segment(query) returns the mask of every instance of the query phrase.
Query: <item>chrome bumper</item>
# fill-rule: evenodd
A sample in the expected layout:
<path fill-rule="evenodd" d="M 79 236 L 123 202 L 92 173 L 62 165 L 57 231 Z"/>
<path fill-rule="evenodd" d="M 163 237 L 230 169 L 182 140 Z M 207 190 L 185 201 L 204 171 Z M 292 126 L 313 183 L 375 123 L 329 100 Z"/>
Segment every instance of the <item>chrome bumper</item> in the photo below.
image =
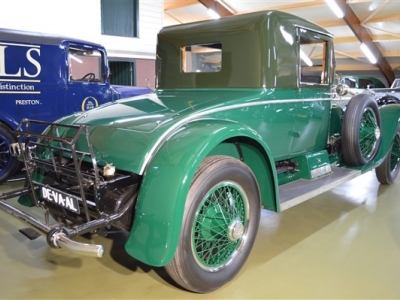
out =
<path fill-rule="evenodd" d="M 50 246 L 54 248 L 64 248 L 80 254 L 95 257 L 102 257 L 104 253 L 104 247 L 100 245 L 77 242 L 71 239 L 70 236 L 76 235 L 76 230 L 72 230 L 64 227 L 56 227 L 54 228 L 45 224 L 40 220 L 20 210 L 5 202 L 2 198 L 11 198 L 9 194 L 3 194 L 0 198 L 0 209 L 8 213 L 16 218 L 25 222 L 31 226 L 35 230 L 41 234 L 45 235 Z M 86 230 L 82 229 L 78 230 L 80 234 L 91 231 L 91 226 L 86 225 Z M 24 189 L 19 191 L 22 194 L 26 193 L 28 189 Z M 99 223 L 97 219 L 96 223 Z"/>

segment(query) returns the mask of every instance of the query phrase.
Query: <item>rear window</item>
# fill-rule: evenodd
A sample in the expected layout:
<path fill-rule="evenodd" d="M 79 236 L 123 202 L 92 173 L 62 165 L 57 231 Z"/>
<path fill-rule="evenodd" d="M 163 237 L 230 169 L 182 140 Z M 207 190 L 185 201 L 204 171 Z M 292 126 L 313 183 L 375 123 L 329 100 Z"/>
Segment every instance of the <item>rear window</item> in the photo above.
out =
<path fill-rule="evenodd" d="M 221 72 L 222 54 L 222 43 L 212 43 L 210 44 L 201 44 L 195 45 L 185 46 L 181 48 L 181 59 L 182 71 L 185 73 Z"/>

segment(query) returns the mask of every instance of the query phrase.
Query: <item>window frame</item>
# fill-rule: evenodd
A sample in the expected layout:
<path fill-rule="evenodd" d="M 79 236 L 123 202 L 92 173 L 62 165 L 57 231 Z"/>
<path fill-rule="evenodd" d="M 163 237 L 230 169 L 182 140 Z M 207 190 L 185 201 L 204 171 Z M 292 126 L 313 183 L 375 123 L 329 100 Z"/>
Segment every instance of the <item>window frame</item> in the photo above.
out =
<path fill-rule="evenodd" d="M 330 48 L 329 45 L 329 40 L 326 36 L 319 32 L 307 28 L 303 28 L 297 27 L 298 57 L 298 72 L 297 76 L 298 80 L 298 87 L 307 86 L 325 86 L 323 87 L 329 86 L 330 78 L 328 61 Z M 323 45 L 321 63 L 321 67 L 320 74 L 321 72 L 320 82 L 308 81 L 303 81 L 302 69 L 301 46 L 302 45 L 301 41 L 302 37 L 311 40 L 315 41 L 316 47 L 318 44 Z"/>

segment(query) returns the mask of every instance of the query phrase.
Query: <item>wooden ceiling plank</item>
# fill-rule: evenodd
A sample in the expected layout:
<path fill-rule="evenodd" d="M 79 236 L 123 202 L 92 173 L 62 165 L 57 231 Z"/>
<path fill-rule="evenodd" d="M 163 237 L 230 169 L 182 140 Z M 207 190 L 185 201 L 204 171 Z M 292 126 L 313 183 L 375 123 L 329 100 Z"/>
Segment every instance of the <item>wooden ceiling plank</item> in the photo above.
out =
<path fill-rule="evenodd" d="M 326 6 L 326 2 L 323 0 L 313 0 L 311 1 L 303 2 L 293 3 L 286 5 L 273 6 L 273 9 L 276 10 L 283 11 L 287 11 L 300 10 L 313 8 L 324 7 Z"/>
<path fill-rule="evenodd" d="M 395 79 L 395 75 L 390 65 L 380 50 L 377 46 L 373 41 L 367 30 L 361 25 L 360 21 L 352 9 L 347 3 L 346 0 L 338 0 L 337 2 L 340 7 L 344 8 L 345 14 L 343 18 L 353 32 L 359 40 L 362 43 L 366 44 L 372 52 L 376 55 L 377 59 L 377 66 L 381 71 L 390 85 Z"/>
<path fill-rule="evenodd" d="M 386 4 L 390 2 L 390 0 L 386 0 L 386 1 L 380 4 L 379 5 L 372 13 L 361 22 L 362 25 L 368 22 L 368 20 L 372 18 L 375 15 L 382 9 L 383 9 L 385 5 L 386 7 Z"/>
<path fill-rule="evenodd" d="M 178 0 L 180 1 L 173 0 L 175 1 L 168 0 L 164 0 L 164 10 L 169 10 L 173 9 L 180 8 L 196 4 L 198 4 L 198 1 L 196 0 Z"/>
<path fill-rule="evenodd" d="M 398 41 L 400 38 L 400 34 L 398 35 L 391 33 L 387 34 L 373 35 L 371 36 L 373 41 L 373 42 L 388 41 Z M 354 36 L 346 36 L 342 37 L 335 37 L 335 44 L 339 44 L 352 43 L 359 42 L 358 38 Z M 377 29 L 370 26 L 364 26 L 368 28 Z"/>
<path fill-rule="evenodd" d="M 320 26 L 326 28 L 340 26 L 347 26 L 346 22 L 342 19 L 337 19 L 333 20 L 321 21 L 315 22 L 315 23 Z"/>

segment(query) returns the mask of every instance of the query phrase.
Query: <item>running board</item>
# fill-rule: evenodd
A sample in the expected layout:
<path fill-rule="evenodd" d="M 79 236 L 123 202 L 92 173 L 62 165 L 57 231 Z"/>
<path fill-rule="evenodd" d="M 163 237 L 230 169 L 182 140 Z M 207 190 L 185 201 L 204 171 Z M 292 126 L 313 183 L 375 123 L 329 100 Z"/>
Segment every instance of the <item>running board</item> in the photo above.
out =
<path fill-rule="evenodd" d="M 306 180 L 302 179 L 283 185 L 279 187 L 280 203 L 280 207 L 281 211 L 282 211 L 301 203 L 309 199 L 325 192 L 335 187 L 361 175 L 362 175 L 361 171 L 343 168 L 333 167 L 330 174 L 317 179 L 311 180 Z"/>

